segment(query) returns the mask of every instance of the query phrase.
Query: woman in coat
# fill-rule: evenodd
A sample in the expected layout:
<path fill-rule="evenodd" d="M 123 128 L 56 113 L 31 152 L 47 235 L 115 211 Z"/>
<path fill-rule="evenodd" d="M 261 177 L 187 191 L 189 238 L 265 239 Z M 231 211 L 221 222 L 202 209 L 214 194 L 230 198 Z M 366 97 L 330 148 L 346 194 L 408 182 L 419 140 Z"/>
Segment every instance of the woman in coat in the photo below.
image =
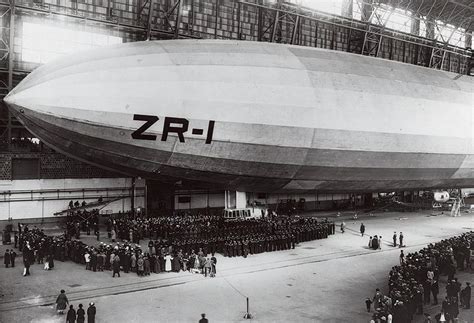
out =
<path fill-rule="evenodd" d="M 53 254 L 50 253 L 47 258 L 47 262 L 49 263 L 49 270 L 53 269 L 54 267 L 54 259 Z"/>
<path fill-rule="evenodd" d="M 187 271 L 188 269 L 188 267 L 189 257 L 187 253 L 185 253 L 182 260 L 183 270 L 183 271 Z"/>
<path fill-rule="evenodd" d="M 172 259 L 172 270 L 175 272 L 179 272 L 181 268 L 181 264 L 180 257 L 179 255 L 175 255 Z"/>
<path fill-rule="evenodd" d="M 144 271 L 144 261 L 143 256 L 140 255 L 137 261 L 137 274 L 140 276 L 142 276 Z"/>
<path fill-rule="evenodd" d="M 155 273 L 160 273 L 162 271 L 161 268 L 160 261 L 159 257 L 156 257 L 154 264 L 155 268 L 154 266 L 155 270 L 154 268 L 155 272 L 154 270 Z"/>
<path fill-rule="evenodd" d="M 60 314 L 64 314 L 64 310 L 66 309 L 68 303 L 68 299 L 66 295 L 64 290 L 61 290 L 56 300 L 56 309 L 59 315 Z"/>
<path fill-rule="evenodd" d="M 70 305 L 69 310 L 67 313 L 66 323 L 75 323 L 76 321 L 76 312 L 73 307 L 73 305 Z"/>
<path fill-rule="evenodd" d="M 189 257 L 188 262 L 188 271 L 192 271 L 190 270 L 193 269 L 195 265 L 195 255 L 193 251 Z"/>
<path fill-rule="evenodd" d="M 143 260 L 144 260 L 144 275 L 150 275 L 150 262 L 148 256 L 148 254 L 145 254 L 145 256 Z"/>
<path fill-rule="evenodd" d="M 134 272 L 136 271 L 137 262 L 137 258 L 136 257 L 135 252 L 133 252 L 130 258 L 131 271 Z"/>
<path fill-rule="evenodd" d="M 156 256 L 152 254 L 149 258 L 150 264 L 150 272 L 157 273 L 156 270 Z"/>
<path fill-rule="evenodd" d="M 161 272 L 165 270 L 165 266 L 166 262 L 164 257 L 165 255 L 165 253 L 160 253 L 159 257 L 160 265 Z"/>

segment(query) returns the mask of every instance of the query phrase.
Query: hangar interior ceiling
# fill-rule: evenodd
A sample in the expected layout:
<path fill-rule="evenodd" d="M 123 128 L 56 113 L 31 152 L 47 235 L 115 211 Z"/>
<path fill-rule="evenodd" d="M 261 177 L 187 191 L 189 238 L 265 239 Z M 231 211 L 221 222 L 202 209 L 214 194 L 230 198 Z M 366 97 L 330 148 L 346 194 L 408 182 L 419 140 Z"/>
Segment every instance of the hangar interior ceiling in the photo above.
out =
<path fill-rule="evenodd" d="M 0 0 L 0 97 L 4 96 L 35 67 L 55 57 L 79 50 L 113 43 L 160 39 L 197 38 L 233 39 L 285 43 L 331 49 L 384 58 L 464 74 L 470 70 L 474 6 L 472 0 L 333 0 L 330 7 L 314 6 L 315 0 L 245 0 L 241 1 L 229 0 Z M 9 113 L 7 108 L 0 104 L 0 152 L 12 152 L 25 150 L 25 145 L 18 145 L 22 138 L 31 141 L 32 137 Z M 48 149 L 35 143 L 32 149 Z"/>

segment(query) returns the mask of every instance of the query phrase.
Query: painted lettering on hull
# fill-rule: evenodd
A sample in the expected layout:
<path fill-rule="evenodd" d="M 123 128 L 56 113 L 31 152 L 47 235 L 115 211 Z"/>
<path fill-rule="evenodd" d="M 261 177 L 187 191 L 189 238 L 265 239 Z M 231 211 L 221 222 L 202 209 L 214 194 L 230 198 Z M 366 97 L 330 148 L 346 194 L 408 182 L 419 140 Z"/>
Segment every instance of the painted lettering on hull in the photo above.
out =
<path fill-rule="evenodd" d="M 170 117 L 165 117 L 162 132 L 161 141 L 167 141 L 169 133 L 173 133 L 177 135 L 181 143 L 185 143 L 185 135 L 190 128 L 189 125 L 189 120 L 184 118 Z M 157 140 L 157 136 L 152 134 L 146 134 L 145 132 L 159 120 L 159 116 L 136 114 L 135 113 L 132 120 L 145 121 L 140 127 L 131 134 L 131 138 L 138 140 Z M 205 144 L 211 144 L 212 140 L 215 122 L 214 120 L 210 120 L 208 124 Z M 191 131 L 192 135 L 203 136 L 204 134 L 204 129 L 198 128 L 192 128 Z"/>

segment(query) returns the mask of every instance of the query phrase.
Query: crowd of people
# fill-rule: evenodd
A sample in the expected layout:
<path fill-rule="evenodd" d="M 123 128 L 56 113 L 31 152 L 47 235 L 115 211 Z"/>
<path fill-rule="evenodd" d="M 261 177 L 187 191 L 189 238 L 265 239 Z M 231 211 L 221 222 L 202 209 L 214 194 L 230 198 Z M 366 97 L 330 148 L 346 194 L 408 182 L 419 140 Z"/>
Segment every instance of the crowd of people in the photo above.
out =
<path fill-rule="evenodd" d="M 466 282 L 464 289 L 455 276 L 458 269 L 462 271 L 470 267 L 470 252 L 474 249 L 474 231 L 462 235 L 431 244 L 417 252 L 404 255 L 402 249 L 400 257 L 400 265 L 392 267 L 389 276 L 389 291 L 387 296 L 377 289 L 374 297 L 366 299 L 366 303 L 368 311 L 372 302 L 375 310 L 373 317 L 373 322 L 380 323 L 380 322 L 407 323 L 411 322 L 415 315 L 424 315 L 423 306 L 431 303 L 431 297 L 434 304 L 438 304 L 439 282 L 441 275 L 447 275 L 446 296 L 442 303 L 440 311 L 435 318 L 439 322 L 453 322 L 458 316 L 460 307 L 470 309 L 471 290 L 470 283 Z M 427 314 L 427 321 L 431 322 L 431 318 Z"/>
<path fill-rule="evenodd" d="M 67 219 L 66 224 L 66 234 L 70 237 L 74 237 L 79 240 L 82 231 L 89 235 L 93 232 L 95 236 L 99 235 L 99 212 L 96 208 L 92 210 L 77 210 L 70 213 Z M 77 200 L 75 204 L 80 204 Z M 70 203 L 70 208 L 71 206 L 72 200 Z M 100 236 L 97 237 L 100 239 Z"/>
<path fill-rule="evenodd" d="M 217 259 L 214 253 L 220 253 L 227 257 L 247 257 L 253 254 L 283 250 L 294 248 L 299 242 L 326 238 L 335 231 L 334 223 L 329 221 L 294 217 L 273 217 L 258 219 L 242 219 L 226 222 L 222 217 L 216 216 L 193 215 L 139 219 L 126 216 L 116 219 L 111 218 L 107 220 L 106 227 L 112 242 L 91 246 L 77 239 L 82 229 L 87 231 L 90 223 L 98 230 L 98 217 L 93 214 L 77 214 L 67 222 L 65 233 L 61 235 L 49 236 L 37 228 L 30 229 L 26 226 L 19 227 L 19 248 L 23 251 L 24 275 L 30 275 L 29 266 L 34 263 L 43 264 L 46 271 L 54 268 L 54 260 L 69 260 L 85 265 L 86 270 L 97 271 L 112 270 L 112 277 L 120 276 L 120 272 L 133 272 L 140 276 L 146 276 L 152 273 L 188 271 L 214 277 L 217 272 Z M 147 247 L 142 248 L 139 244 L 142 239 L 148 239 Z"/>

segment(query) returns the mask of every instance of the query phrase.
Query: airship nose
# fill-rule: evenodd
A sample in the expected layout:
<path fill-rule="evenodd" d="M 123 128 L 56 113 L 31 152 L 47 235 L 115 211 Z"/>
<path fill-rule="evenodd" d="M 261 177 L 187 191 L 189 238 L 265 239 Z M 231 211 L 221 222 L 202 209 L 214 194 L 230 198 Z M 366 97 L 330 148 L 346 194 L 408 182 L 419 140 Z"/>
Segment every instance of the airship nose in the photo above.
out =
<path fill-rule="evenodd" d="M 14 110 L 11 112 L 18 112 L 22 113 L 23 111 L 23 107 L 17 103 L 16 95 L 14 93 L 10 92 L 3 100 L 11 110 Z"/>
<path fill-rule="evenodd" d="M 8 105 L 10 106 L 11 105 L 14 103 L 14 94 L 13 96 L 11 92 L 9 93 L 8 93 L 6 97 L 4 97 L 3 101 Z"/>

